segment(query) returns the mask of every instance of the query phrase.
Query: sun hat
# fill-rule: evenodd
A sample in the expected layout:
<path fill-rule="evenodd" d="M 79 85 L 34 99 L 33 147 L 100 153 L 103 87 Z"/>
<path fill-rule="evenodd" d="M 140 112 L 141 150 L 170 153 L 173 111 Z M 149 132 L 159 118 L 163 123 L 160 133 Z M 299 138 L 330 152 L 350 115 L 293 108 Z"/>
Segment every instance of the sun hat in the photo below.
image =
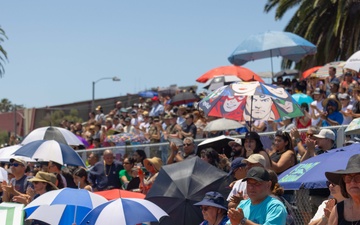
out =
<path fill-rule="evenodd" d="M 261 167 L 252 167 L 247 173 L 246 177 L 242 180 L 245 181 L 249 179 L 253 179 L 259 181 L 270 181 L 270 176 L 268 172 L 265 168 Z"/>
<path fill-rule="evenodd" d="M 242 142 L 240 138 L 236 138 L 235 140 L 227 142 L 229 143 L 227 144 L 231 147 L 235 144 L 243 145 L 242 144 Z"/>
<path fill-rule="evenodd" d="M 258 133 L 254 132 L 247 132 L 245 135 L 245 139 L 256 139 L 254 140 L 259 139 L 260 139 L 260 137 Z"/>
<path fill-rule="evenodd" d="M 322 101 L 322 105 L 325 109 L 326 108 L 328 104 L 332 105 L 337 107 L 337 111 L 340 111 L 342 107 L 341 103 L 340 102 L 336 97 L 337 96 L 332 95 Z"/>
<path fill-rule="evenodd" d="M 241 167 L 245 167 L 246 165 L 246 163 L 242 161 L 245 159 L 242 157 L 238 157 L 236 158 L 231 162 L 231 166 L 230 170 L 228 174 L 229 175 L 233 174 L 236 169 Z"/>
<path fill-rule="evenodd" d="M 96 110 L 102 110 L 102 105 L 101 107 L 100 105 L 96 107 Z"/>
<path fill-rule="evenodd" d="M 26 161 L 19 157 L 13 157 L 15 158 L 10 158 L 10 163 L 13 163 L 15 161 L 21 164 L 25 167 L 27 166 Z"/>
<path fill-rule="evenodd" d="M 360 154 L 358 154 L 351 156 L 350 159 L 349 159 L 345 170 L 339 170 L 332 172 L 325 172 L 325 175 L 328 180 L 333 183 L 339 185 L 342 178 L 342 175 L 357 173 L 360 173 Z"/>
<path fill-rule="evenodd" d="M 54 189 L 58 189 L 55 184 L 56 184 L 57 179 L 55 175 L 54 174 L 41 171 L 40 171 L 36 173 L 35 177 L 28 179 L 28 181 L 33 182 L 44 182 L 50 184 Z"/>
<path fill-rule="evenodd" d="M 339 99 L 350 99 L 350 95 L 346 93 L 342 93 L 338 95 Z"/>
<path fill-rule="evenodd" d="M 324 128 L 326 129 L 322 129 L 319 133 L 320 134 L 313 135 L 314 137 L 319 138 L 327 138 L 333 140 L 335 140 L 335 134 L 332 130 L 328 129 Z"/>
<path fill-rule="evenodd" d="M 146 164 L 148 162 L 152 164 L 157 171 L 160 171 L 161 167 L 162 167 L 163 163 L 161 159 L 157 157 L 152 157 L 154 158 L 148 158 L 144 159 L 144 164 Z"/>
<path fill-rule="evenodd" d="M 217 208 L 221 208 L 222 209 L 227 210 L 226 203 L 225 199 L 224 199 L 223 195 L 218 192 L 213 191 L 211 192 L 207 192 L 205 195 L 205 196 L 202 201 L 199 202 L 194 204 L 194 205 L 203 206 L 212 206 Z"/>
<path fill-rule="evenodd" d="M 321 94 L 321 92 L 320 88 L 315 88 L 314 92 L 311 94 Z"/>
<path fill-rule="evenodd" d="M 258 163 L 259 163 L 263 166 L 265 167 L 266 163 L 265 157 L 260 154 L 252 154 L 246 159 L 241 160 L 243 161 L 241 162 L 246 163 L 248 162 L 253 164 Z"/>
<path fill-rule="evenodd" d="M 157 96 L 153 96 L 155 97 L 151 98 L 152 101 L 159 101 L 159 98 Z"/>

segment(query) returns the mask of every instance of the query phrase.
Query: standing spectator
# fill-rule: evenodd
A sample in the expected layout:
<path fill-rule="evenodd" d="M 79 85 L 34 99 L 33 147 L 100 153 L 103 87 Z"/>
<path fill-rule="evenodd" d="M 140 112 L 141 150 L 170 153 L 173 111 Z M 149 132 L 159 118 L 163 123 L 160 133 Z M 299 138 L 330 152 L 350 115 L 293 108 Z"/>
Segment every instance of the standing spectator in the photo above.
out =
<path fill-rule="evenodd" d="M 271 183 L 269 174 L 264 168 L 260 167 L 253 167 L 247 172 L 247 176 L 243 179 L 248 182 L 247 183 L 248 194 L 249 198 L 240 202 L 236 209 L 232 208 L 228 209 L 228 214 L 229 220 L 227 224 L 237 225 L 240 224 L 268 224 L 285 225 L 286 223 L 287 212 L 285 207 L 282 202 L 270 196 L 271 190 Z"/>
<path fill-rule="evenodd" d="M 317 126 L 320 120 L 320 114 L 323 110 L 322 102 L 323 100 L 323 91 L 318 88 L 317 87 L 313 93 L 312 92 L 314 100 L 310 105 L 310 113 L 312 121 L 310 125 Z"/>
<path fill-rule="evenodd" d="M 180 138 L 191 137 L 194 139 L 196 138 L 197 129 L 194 123 L 193 122 L 194 118 L 193 114 L 187 114 L 185 117 L 185 122 L 181 130 L 179 129 L 178 129 L 180 137 Z"/>
<path fill-rule="evenodd" d="M 106 124 L 105 123 L 105 114 L 104 116 L 102 105 L 101 107 L 100 105 L 96 107 L 96 113 L 95 118 L 96 122 L 98 122 L 102 125 Z"/>
<path fill-rule="evenodd" d="M 174 142 L 171 142 L 170 145 L 171 153 L 168 158 L 167 160 L 167 164 L 171 164 L 177 162 L 183 161 L 183 160 L 191 158 L 196 157 L 195 152 L 195 147 L 194 140 L 192 137 L 188 137 L 183 140 L 183 151 L 180 150 L 181 147 L 176 145 Z"/>
<path fill-rule="evenodd" d="M 114 156 L 112 151 L 108 149 L 104 151 L 103 156 L 103 161 L 101 161 L 97 162 L 94 166 L 89 172 L 89 180 L 91 181 L 92 185 L 94 191 L 108 190 L 121 187 L 119 175 L 120 170 L 124 169 L 120 162 L 116 160 L 114 160 Z"/>
<path fill-rule="evenodd" d="M 152 107 L 149 113 L 150 118 L 151 117 L 158 116 L 158 117 L 164 113 L 164 106 L 160 104 L 160 101 L 158 97 L 156 96 L 155 96 L 151 99 L 152 103 Z"/>
<path fill-rule="evenodd" d="M 205 138 L 204 129 L 207 123 L 206 119 L 203 115 L 203 114 L 202 110 L 201 112 L 197 110 L 193 112 L 194 118 L 194 123 L 197 128 L 197 132 L 196 137 L 198 139 Z"/>
<path fill-rule="evenodd" d="M 354 105 L 350 104 L 350 97 L 347 93 L 343 93 L 338 95 L 342 106 L 340 113 L 343 115 L 344 119 L 342 125 L 349 125 L 353 118 L 352 117 L 351 111 Z"/>

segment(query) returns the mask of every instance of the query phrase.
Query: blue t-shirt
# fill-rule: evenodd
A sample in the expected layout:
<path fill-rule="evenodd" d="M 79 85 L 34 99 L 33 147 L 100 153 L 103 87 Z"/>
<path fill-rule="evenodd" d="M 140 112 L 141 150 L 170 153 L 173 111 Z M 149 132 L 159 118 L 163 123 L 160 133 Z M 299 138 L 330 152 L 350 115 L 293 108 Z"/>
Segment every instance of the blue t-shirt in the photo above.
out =
<path fill-rule="evenodd" d="M 241 208 L 243 210 L 245 218 L 255 223 L 265 225 L 285 225 L 286 223 L 287 212 L 285 207 L 283 203 L 276 199 L 268 195 L 265 200 L 258 204 L 254 205 L 251 204 L 251 200 L 249 199 L 241 201 L 237 208 Z M 226 224 L 228 225 L 231 224 L 229 220 Z"/>
<path fill-rule="evenodd" d="M 340 126 L 342 124 L 344 119 L 343 115 L 339 112 L 335 111 L 337 112 L 333 112 L 333 113 L 328 115 L 328 118 L 331 120 L 338 122 Z M 327 121 L 323 120 L 322 124 L 323 128 L 325 126 L 331 126 Z"/>

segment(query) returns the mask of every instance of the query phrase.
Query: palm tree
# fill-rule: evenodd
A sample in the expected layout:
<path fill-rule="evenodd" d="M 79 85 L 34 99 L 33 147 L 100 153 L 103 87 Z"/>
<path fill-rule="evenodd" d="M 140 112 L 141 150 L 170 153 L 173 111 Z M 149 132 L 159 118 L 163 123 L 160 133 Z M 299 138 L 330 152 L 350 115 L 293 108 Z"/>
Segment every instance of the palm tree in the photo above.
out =
<path fill-rule="evenodd" d="M 4 75 L 5 71 L 3 64 L 4 63 L 6 62 L 7 58 L 7 53 L 1 45 L 1 42 L 4 42 L 7 37 L 4 30 L 0 27 L 0 77 L 2 77 Z"/>
<path fill-rule="evenodd" d="M 360 38 L 360 31 L 356 25 L 360 19 L 360 2 L 356 0 L 273 0 L 269 0 L 265 6 L 265 12 L 269 12 L 272 8 L 276 7 L 275 19 L 281 19 L 284 14 L 292 7 L 299 7 L 285 28 L 285 31 L 291 32 L 303 37 L 313 43 L 317 46 L 317 54 L 313 57 L 308 57 L 301 61 L 296 67 L 303 70 L 318 65 L 323 65 L 331 61 L 344 60 L 348 58 L 355 52 L 359 50 Z M 283 60 L 283 67 L 288 67 L 292 64 Z"/>

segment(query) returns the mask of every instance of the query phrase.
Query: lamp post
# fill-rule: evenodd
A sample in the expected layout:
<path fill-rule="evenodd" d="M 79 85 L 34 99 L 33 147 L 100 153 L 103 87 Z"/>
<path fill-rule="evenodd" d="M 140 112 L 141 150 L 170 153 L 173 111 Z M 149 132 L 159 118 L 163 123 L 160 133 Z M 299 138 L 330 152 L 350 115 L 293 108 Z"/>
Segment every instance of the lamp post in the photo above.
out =
<path fill-rule="evenodd" d="M 92 99 L 91 110 L 95 109 L 94 108 L 95 102 L 95 84 L 102 80 L 109 79 L 111 79 L 113 81 L 120 81 L 120 78 L 119 78 L 115 76 L 116 77 L 107 77 L 101 78 L 96 81 L 93 81 L 92 84 Z"/>

